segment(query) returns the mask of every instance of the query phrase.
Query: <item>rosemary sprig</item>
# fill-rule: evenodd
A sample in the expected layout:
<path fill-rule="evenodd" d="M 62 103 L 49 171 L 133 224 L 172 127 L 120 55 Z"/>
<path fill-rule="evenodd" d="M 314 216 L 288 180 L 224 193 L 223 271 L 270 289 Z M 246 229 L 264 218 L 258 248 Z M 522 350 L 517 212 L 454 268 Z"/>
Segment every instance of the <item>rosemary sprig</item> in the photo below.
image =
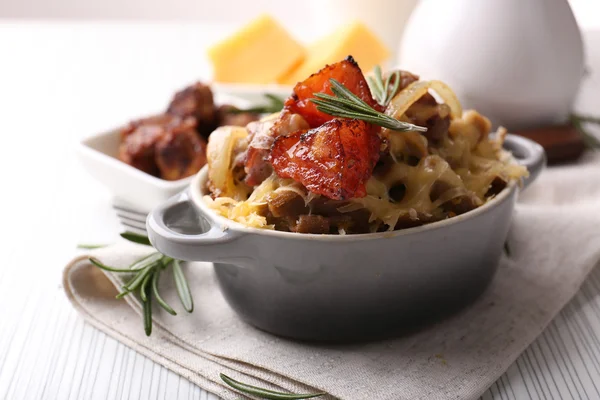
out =
<path fill-rule="evenodd" d="M 178 294 L 181 302 L 186 311 L 193 312 L 193 299 L 187 282 L 181 268 L 179 260 L 174 260 L 172 268 L 173 272 L 174 279 Z"/>
<path fill-rule="evenodd" d="M 88 249 L 88 250 L 92 249 L 96 249 L 105 247 L 108 245 L 102 244 L 78 244 L 77 247 L 79 249 Z"/>
<path fill-rule="evenodd" d="M 382 106 L 386 107 L 397 93 L 400 86 L 401 80 L 400 71 L 397 70 L 388 75 L 384 81 L 382 70 L 378 64 L 374 69 L 374 75 L 366 77 L 374 99 Z"/>
<path fill-rule="evenodd" d="M 172 315 L 178 315 L 173 309 L 161 296 L 158 289 L 158 283 L 161 271 L 171 266 L 177 292 L 185 310 L 191 313 L 193 309 L 193 299 L 179 260 L 175 260 L 158 252 L 154 252 L 130 264 L 129 268 L 119 268 L 106 265 L 94 257 L 89 258 L 90 263 L 103 270 L 116 273 L 133 274 L 132 278 L 122 287 L 122 291 L 115 297 L 119 299 L 129 294 L 138 292 L 142 302 L 144 329 L 147 336 L 151 336 L 152 328 L 152 298 L 156 299 L 159 306 Z M 122 237 L 132 242 L 151 246 L 149 239 L 144 236 L 130 232 L 121 233 Z"/>
<path fill-rule="evenodd" d="M 293 394 L 274 391 L 243 383 L 233 379 L 222 373 L 220 373 L 220 377 L 226 384 L 243 393 L 255 396 L 263 399 L 276 400 L 297 400 L 313 398 L 325 395 L 325 392 L 310 394 Z"/>
<path fill-rule="evenodd" d="M 338 117 L 362 120 L 382 127 L 397 131 L 411 131 L 426 132 L 427 128 L 404 122 L 377 111 L 357 96 L 335 79 L 330 78 L 331 88 L 334 95 L 329 95 L 325 93 L 314 93 L 315 98 L 309 100 L 317 105 L 317 109 L 326 114 Z"/>
<path fill-rule="evenodd" d="M 588 123 L 600 125 L 600 118 L 596 118 L 596 117 L 572 114 L 570 118 L 572 125 L 579 131 L 586 146 L 591 149 L 600 149 L 600 140 L 594 135 L 588 132 L 583 126 L 586 123 Z"/>
<path fill-rule="evenodd" d="M 148 237 L 136 233 L 130 232 L 124 232 L 120 234 L 121 237 L 132 242 L 149 246 L 152 246 L 148 238 Z"/>
<path fill-rule="evenodd" d="M 269 114 L 281 111 L 284 106 L 284 100 L 273 94 L 266 93 L 262 95 L 266 98 L 265 104 L 254 106 L 247 108 L 240 108 L 236 107 L 230 111 L 235 114 L 244 113 Z"/>

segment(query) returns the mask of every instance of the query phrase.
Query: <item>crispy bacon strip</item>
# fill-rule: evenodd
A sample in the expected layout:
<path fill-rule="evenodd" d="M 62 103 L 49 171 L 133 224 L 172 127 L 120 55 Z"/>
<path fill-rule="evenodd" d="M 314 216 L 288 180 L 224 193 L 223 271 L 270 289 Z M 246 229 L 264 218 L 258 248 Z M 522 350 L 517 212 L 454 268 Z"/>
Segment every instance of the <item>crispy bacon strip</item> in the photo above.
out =
<path fill-rule="evenodd" d="M 374 108 L 382 112 L 382 109 L 373 98 L 370 89 L 360 68 L 351 55 L 345 59 L 332 65 L 328 65 L 295 86 L 292 95 L 285 102 L 284 110 L 294 113 L 300 114 L 309 124 L 311 128 L 317 127 L 334 118 L 317 110 L 316 105 L 309 100 L 314 98 L 313 93 L 326 93 L 332 95 L 329 79 L 333 78 L 340 82 L 352 92 Z"/>
<path fill-rule="evenodd" d="M 301 183 L 310 191 L 332 199 L 341 200 L 357 197 L 364 197 L 366 193 L 365 183 L 370 177 L 375 164 L 378 160 L 381 141 L 375 127 L 363 121 L 344 119 L 334 119 L 315 129 L 298 131 L 288 136 L 279 136 L 274 142 L 269 159 L 278 175 L 285 178 L 291 178 Z"/>

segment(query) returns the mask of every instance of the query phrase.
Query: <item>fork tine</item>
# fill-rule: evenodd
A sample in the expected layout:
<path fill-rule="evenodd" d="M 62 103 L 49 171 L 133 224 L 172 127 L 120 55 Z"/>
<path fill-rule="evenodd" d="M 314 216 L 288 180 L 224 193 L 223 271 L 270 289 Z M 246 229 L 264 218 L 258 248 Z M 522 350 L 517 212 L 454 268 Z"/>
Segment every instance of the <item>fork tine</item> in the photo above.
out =
<path fill-rule="evenodd" d="M 145 225 L 145 220 L 144 222 L 133 220 L 132 219 L 119 217 L 119 219 L 121 223 L 125 223 L 131 226 L 137 227 L 139 229 L 145 229 L 146 223 Z"/>
<path fill-rule="evenodd" d="M 122 220 L 120 220 L 121 226 L 122 224 L 124 228 L 129 231 L 133 231 L 134 233 L 147 234 L 145 227 L 145 224 L 143 228 L 139 225 L 135 223 Z"/>
<path fill-rule="evenodd" d="M 134 214 L 145 217 L 147 216 L 147 214 L 141 211 L 136 210 L 123 206 L 122 205 L 113 203 L 112 205 L 113 209 L 115 209 L 118 213 L 118 211 L 122 211 L 127 213 Z"/>
<path fill-rule="evenodd" d="M 141 216 L 129 214 L 122 212 L 116 212 L 116 214 L 119 219 L 123 219 L 143 224 L 145 225 L 146 221 L 146 216 Z"/>

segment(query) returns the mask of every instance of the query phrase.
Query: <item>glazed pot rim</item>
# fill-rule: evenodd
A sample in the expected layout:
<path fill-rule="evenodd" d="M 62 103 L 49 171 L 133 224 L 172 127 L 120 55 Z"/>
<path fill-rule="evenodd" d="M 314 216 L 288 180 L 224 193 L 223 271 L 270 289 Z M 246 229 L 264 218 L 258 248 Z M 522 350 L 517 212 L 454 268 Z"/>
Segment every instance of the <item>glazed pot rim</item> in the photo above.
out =
<path fill-rule="evenodd" d="M 292 240 L 321 241 L 347 241 L 362 240 L 385 239 L 416 234 L 432 230 L 446 228 L 452 225 L 476 218 L 484 213 L 489 212 L 509 199 L 518 187 L 517 181 L 511 180 L 506 188 L 497 195 L 478 207 L 463 214 L 442 220 L 414 227 L 398 230 L 372 233 L 340 235 L 332 234 L 316 234 L 289 232 L 250 227 L 217 214 L 214 210 L 209 208 L 203 197 L 208 194 L 206 190 L 206 183 L 208 175 L 208 166 L 205 166 L 196 174 L 190 184 L 189 195 L 192 203 L 205 219 L 213 226 L 218 226 L 224 231 L 236 232 L 283 238 Z"/>

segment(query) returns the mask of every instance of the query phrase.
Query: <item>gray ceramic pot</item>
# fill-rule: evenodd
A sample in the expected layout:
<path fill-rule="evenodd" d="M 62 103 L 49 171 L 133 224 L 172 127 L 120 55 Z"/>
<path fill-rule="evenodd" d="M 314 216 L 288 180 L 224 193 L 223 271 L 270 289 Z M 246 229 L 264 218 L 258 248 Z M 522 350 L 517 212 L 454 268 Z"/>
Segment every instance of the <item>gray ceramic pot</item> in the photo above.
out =
<path fill-rule="evenodd" d="M 393 335 L 431 317 L 437 317 L 469 302 L 484 290 L 494 275 L 503 250 L 519 188 L 513 183 L 494 199 L 478 209 L 450 219 L 419 227 L 393 232 L 344 236 L 300 234 L 250 228 L 216 215 L 202 201 L 207 174 L 205 167 L 193 181 L 189 189 L 155 209 L 148 217 L 147 228 L 151 242 L 162 253 L 181 260 L 213 262 L 217 279 L 225 298 L 243 320 L 265 331 L 291 338 L 313 340 L 341 340 Z M 520 163 L 526 165 L 531 173 L 525 186 L 535 179 L 545 165 L 544 151 L 540 146 L 524 138 L 508 135 L 506 145 Z"/>

